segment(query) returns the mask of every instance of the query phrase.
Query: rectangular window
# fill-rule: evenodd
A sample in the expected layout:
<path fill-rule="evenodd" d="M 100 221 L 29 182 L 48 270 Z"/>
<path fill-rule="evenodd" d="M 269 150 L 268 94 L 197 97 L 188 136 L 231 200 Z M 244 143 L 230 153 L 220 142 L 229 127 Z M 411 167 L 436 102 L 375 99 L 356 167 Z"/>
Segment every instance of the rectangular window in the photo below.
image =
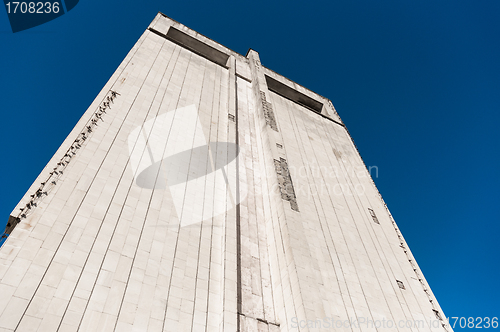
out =
<path fill-rule="evenodd" d="M 166 35 L 152 28 L 149 28 L 150 31 L 156 34 L 173 42 L 178 45 L 183 47 L 217 64 L 227 68 L 227 64 L 229 57 L 229 55 L 216 49 L 213 47 L 173 27 L 170 27 Z"/>
<path fill-rule="evenodd" d="M 404 290 L 405 288 L 404 283 L 402 281 L 396 280 L 399 287 L 399 288 Z"/>
<path fill-rule="evenodd" d="M 376 216 L 374 211 L 370 208 L 368 208 L 370 214 L 372 218 L 375 223 L 380 224 L 377 217 Z"/>
<path fill-rule="evenodd" d="M 269 76 L 265 75 L 266 82 L 269 90 L 274 92 L 281 96 L 290 100 L 313 111 L 317 113 L 321 113 L 323 107 L 322 103 L 298 91 L 291 87 L 280 82 Z"/>

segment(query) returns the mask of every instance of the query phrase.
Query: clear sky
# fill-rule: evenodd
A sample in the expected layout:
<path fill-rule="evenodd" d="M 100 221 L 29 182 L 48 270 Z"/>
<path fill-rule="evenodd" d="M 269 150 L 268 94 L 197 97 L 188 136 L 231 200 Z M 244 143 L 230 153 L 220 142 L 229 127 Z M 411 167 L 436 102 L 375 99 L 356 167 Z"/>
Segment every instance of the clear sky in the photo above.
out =
<path fill-rule="evenodd" d="M 0 133 L 1 164 L 0 225 L 3 229 L 12 210 L 145 29 L 159 11 L 244 55 L 250 47 L 259 52 L 263 65 L 330 99 L 349 129 L 367 166 L 378 166 L 378 177 L 374 179 L 447 316 L 470 317 L 500 317 L 500 239 L 500 176 L 498 172 L 500 143 L 500 8 L 500 1 L 476 0 L 428 0 L 260 1 L 189 1 L 96 1 L 82 0 L 73 10 L 49 23 L 15 34 L 11 32 L 6 12 L 0 8 L 0 76 L 2 129 Z"/>

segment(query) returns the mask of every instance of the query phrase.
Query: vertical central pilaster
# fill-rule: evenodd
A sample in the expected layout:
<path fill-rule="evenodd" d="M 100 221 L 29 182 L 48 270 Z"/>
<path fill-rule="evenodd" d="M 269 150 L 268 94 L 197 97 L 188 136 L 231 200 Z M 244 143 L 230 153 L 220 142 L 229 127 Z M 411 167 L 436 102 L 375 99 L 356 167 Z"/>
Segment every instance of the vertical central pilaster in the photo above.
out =
<path fill-rule="evenodd" d="M 272 98 L 266 82 L 264 71 L 257 52 L 250 49 L 247 55 L 252 76 L 252 91 L 255 102 L 255 120 L 258 144 L 260 145 L 261 163 L 265 176 L 262 182 L 264 205 L 265 224 L 268 234 L 268 243 L 274 306 L 276 310 L 274 320 L 276 324 L 288 326 L 293 318 L 301 320 L 306 319 L 299 278 L 294 257 L 294 246 L 298 245 L 290 238 L 291 233 L 290 225 L 300 221 L 300 215 L 295 201 L 295 209 L 289 197 L 296 195 L 287 195 L 287 182 L 291 185 L 290 176 L 288 172 L 287 159 L 284 147 L 284 142 L 275 110 L 271 102 Z M 290 205 L 285 201 L 290 201 Z"/>

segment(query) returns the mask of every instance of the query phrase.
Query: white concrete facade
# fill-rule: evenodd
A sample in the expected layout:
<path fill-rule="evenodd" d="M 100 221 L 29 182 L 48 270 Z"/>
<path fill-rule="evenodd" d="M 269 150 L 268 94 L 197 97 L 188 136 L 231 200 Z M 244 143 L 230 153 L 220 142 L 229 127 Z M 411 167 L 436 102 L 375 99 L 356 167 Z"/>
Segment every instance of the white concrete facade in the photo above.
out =
<path fill-rule="evenodd" d="M 330 101 L 262 66 L 257 52 L 250 50 L 244 57 L 159 13 L 11 214 L 11 232 L 0 251 L 0 332 L 13 331 L 334 331 L 451 331 L 445 317 L 373 182 L 349 134 Z"/>

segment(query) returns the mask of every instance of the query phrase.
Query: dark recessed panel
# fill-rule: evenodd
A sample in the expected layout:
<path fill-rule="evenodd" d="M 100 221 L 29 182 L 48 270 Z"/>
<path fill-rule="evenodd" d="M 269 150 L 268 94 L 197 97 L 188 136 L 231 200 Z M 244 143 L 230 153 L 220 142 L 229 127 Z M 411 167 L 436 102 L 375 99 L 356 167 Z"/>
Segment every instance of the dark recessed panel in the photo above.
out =
<path fill-rule="evenodd" d="M 167 39 L 215 63 L 227 68 L 226 66 L 229 56 L 229 55 L 218 50 L 177 29 L 173 27 L 170 27 L 166 35 L 152 28 L 149 28 L 150 31 Z"/>
<path fill-rule="evenodd" d="M 297 103 L 318 113 L 321 113 L 323 105 L 321 102 L 317 101 L 302 93 L 276 80 L 266 75 L 265 77 L 269 90 L 270 90 L 292 101 Z"/>

